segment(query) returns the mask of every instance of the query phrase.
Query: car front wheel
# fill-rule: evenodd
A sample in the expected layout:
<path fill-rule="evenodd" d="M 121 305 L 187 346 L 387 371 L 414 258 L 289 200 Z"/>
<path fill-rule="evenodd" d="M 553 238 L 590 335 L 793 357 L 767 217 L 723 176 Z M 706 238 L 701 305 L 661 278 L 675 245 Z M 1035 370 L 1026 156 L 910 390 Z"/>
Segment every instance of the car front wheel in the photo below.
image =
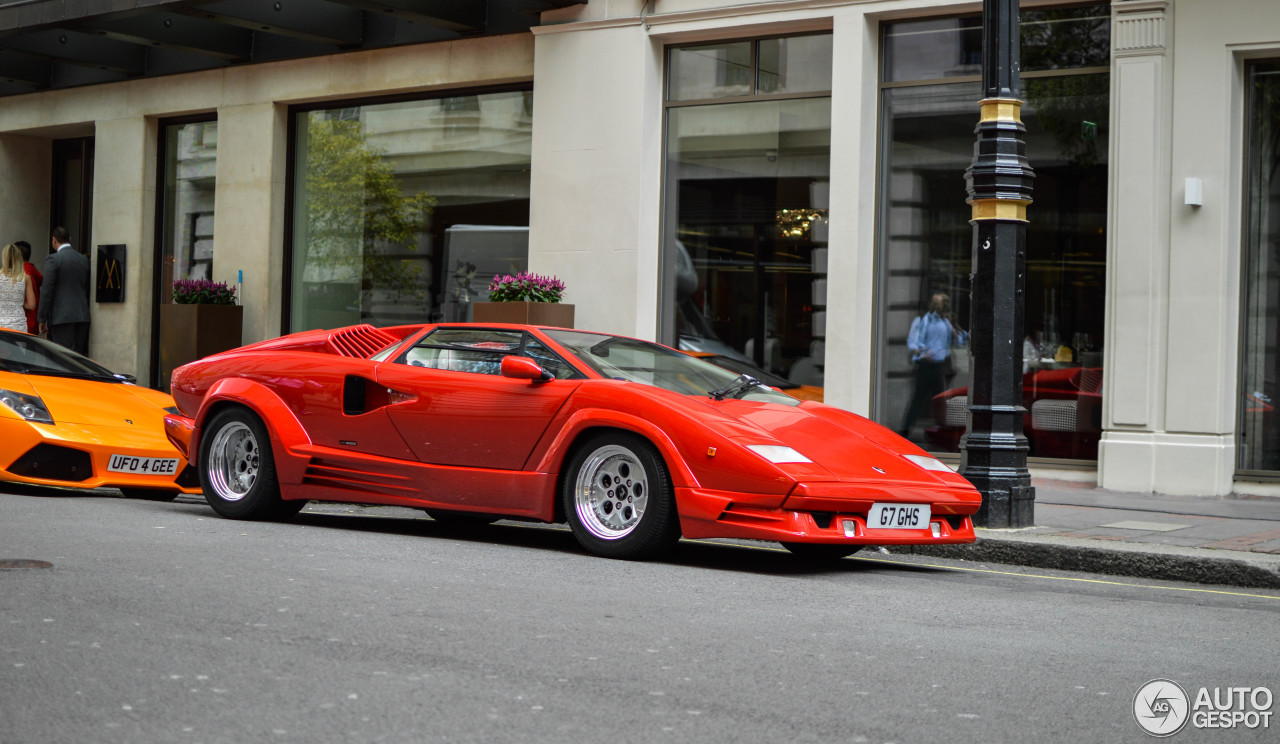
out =
<path fill-rule="evenodd" d="M 277 519 L 293 516 L 305 505 L 305 501 L 285 501 L 281 499 L 268 435 L 265 426 L 252 412 L 242 408 L 230 408 L 220 412 L 205 426 L 200 445 L 199 472 L 206 500 L 218 515 L 239 519 Z"/>
<path fill-rule="evenodd" d="M 607 557 L 630 559 L 651 558 L 669 549 L 680 537 L 678 518 L 670 477 L 661 456 L 651 444 L 639 436 L 621 432 L 610 432 L 595 436 L 578 448 L 568 465 L 563 485 L 563 506 L 569 524 L 577 541 L 589 551 Z"/>

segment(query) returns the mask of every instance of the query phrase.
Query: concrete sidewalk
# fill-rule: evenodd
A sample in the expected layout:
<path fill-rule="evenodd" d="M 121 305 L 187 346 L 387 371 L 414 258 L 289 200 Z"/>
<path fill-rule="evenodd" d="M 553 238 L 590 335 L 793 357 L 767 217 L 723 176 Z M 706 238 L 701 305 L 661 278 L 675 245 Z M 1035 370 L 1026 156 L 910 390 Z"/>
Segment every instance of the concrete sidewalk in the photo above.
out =
<path fill-rule="evenodd" d="M 977 544 L 964 546 L 889 547 L 889 551 L 969 560 L 1157 579 L 1263 588 L 1280 588 L 1280 499 L 1241 496 L 1215 497 L 1184 497 L 1127 493 L 1096 488 L 1094 484 L 1033 478 L 1036 491 L 1035 526 L 1017 530 L 979 529 Z"/>

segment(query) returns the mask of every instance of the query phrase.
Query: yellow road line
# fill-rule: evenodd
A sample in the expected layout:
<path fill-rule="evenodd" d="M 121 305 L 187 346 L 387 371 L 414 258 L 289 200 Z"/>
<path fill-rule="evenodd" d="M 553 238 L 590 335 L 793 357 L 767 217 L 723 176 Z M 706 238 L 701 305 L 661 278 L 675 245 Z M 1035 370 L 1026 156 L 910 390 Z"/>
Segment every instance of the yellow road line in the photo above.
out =
<path fill-rule="evenodd" d="M 1138 588 L 1214 594 L 1275 600 L 1280 600 L 1280 596 L 1187 587 L 1178 587 L 1138 584 L 1106 580 L 1055 576 L 988 569 L 973 568 L 950 565 L 924 563 L 855 556 L 855 560 L 913 566 L 920 566 L 969 572 L 1063 581 L 1098 584 Z"/>

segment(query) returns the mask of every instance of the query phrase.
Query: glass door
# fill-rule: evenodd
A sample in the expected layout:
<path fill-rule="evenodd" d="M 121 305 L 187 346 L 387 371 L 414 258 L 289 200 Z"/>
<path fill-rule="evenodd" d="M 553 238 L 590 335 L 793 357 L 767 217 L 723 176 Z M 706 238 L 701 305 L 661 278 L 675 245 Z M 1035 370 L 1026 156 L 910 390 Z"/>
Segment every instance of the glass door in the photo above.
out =
<path fill-rule="evenodd" d="M 155 291 L 152 342 L 151 380 L 157 389 L 168 390 L 175 361 L 166 359 L 164 344 L 167 317 L 161 306 L 171 303 L 174 280 L 212 279 L 214 252 L 214 204 L 216 180 L 217 140 L 217 121 L 205 119 L 162 125 L 160 132 L 160 160 L 155 258 Z"/>
<path fill-rule="evenodd" d="M 53 146 L 53 190 L 51 202 L 51 217 L 50 232 L 56 226 L 65 226 L 69 233 L 71 245 L 85 255 L 90 255 L 91 233 L 94 138 L 88 137 L 54 141 Z M 44 242 L 49 243 L 46 235 Z"/>

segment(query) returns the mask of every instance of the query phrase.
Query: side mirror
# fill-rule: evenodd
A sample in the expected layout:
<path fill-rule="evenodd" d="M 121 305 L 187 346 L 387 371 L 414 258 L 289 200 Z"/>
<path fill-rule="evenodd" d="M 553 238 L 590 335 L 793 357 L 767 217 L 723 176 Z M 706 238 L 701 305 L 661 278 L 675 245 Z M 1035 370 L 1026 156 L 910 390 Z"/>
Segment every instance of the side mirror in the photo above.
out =
<path fill-rule="evenodd" d="M 554 379 L 553 375 L 543 369 L 533 360 L 527 357 L 509 355 L 502 358 L 501 365 L 501 374 L 505 377 L 519 379 L 525 379 L 537 381 L 546 381 Z"/>

